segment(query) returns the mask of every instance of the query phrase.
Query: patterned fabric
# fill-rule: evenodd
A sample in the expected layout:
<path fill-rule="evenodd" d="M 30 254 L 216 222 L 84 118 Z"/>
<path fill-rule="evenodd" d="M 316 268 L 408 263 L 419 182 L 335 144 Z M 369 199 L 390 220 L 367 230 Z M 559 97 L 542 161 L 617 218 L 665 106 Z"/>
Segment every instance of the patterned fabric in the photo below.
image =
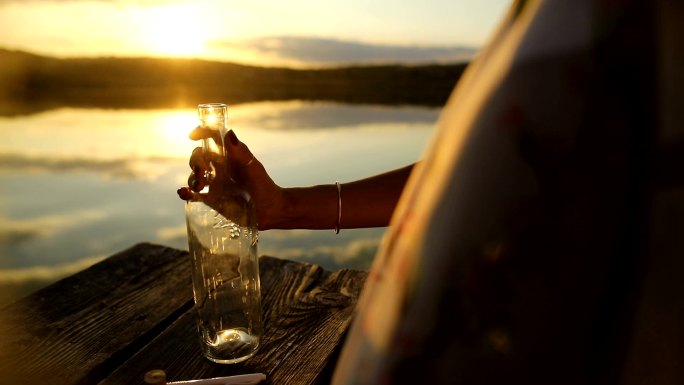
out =
<path fill-rule="evenodd" d="M 646 256 L 648 206 L 655 186 L 652 169 L 659 121 L 656 105 L 656 38 L 666 39 L 656 33 L 655 15 L 666 7 L 681 14 L 682 7 L 647 1 L 532 0 L 515 2 L 488 45 L 465 73 L 441 114 L 436 134 L 408 183 L 370 273 L 360 304 L 333 378 L 333 384 L 531 384 L 615 383 L 623 376 L 625 363 L 634 361 L 629 349 Z M 670 121 L 671 137 L 683 139 L 681 112 Z"/>

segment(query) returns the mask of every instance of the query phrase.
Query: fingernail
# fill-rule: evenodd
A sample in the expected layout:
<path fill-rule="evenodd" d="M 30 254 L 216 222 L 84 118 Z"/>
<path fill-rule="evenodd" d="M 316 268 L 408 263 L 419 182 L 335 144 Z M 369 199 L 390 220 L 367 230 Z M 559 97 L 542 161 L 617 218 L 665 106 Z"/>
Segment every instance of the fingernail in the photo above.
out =
<path fill-rule="evenodd" d="M 229 140 L 233 146 L 235 146 L 239 143 L 238 139 L 235 134 L 233 130 L 229 130 L 228 134 Z"/>
<path fill-rule="evenodd" d="M 191 190 L 195 191 L 197 187 L 199 182 L 195 174 L 192 174 L 188 179 L 188 186 L 189 186 Z"/>
<path fill-rule="evenodd" d="M 183 188 L 179 188 L 177 191 L 178 196 L 183 200 L 187 200 L 188 199 L 187 195 L 187 189 Z"/>
<path fill-rule="evenodd" d="M 176 192 L 180 198 L 181 199 L 185 201 L 192 199 L 192 194 L 188 188 L 186 187 L 181 187 Z"/>

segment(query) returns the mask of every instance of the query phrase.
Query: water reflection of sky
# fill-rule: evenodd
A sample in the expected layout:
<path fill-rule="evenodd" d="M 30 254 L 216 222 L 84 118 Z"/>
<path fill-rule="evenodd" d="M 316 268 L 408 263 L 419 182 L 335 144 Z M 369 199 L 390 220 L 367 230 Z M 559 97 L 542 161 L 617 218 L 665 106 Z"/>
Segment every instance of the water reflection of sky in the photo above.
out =
<path fill-rule="evenodd" d="M 188 176 L 187 156 L 195 145 L 186 136 L 196 122 L 195 111 L 177 110 L 125 110 L 61 109 L 29 116 L 0 119 L 0 197 L 0 287 L 8 298 L 84 268 L 98 260 L 139 242 L 148 241 L 180 248 L 187 248 L 182 205 L 174 191 Z M 262 161 L 278 183 L 285 186 L 306 185 L 352 180 L 413 162 L 418 159 L 431 133 L 438 110 L 415 107 L 389 107 L 290 102 L 241 104 L 230 108 L 230 125 Z M 367 268 L 384 229 L 344 230 L 339 236 L 330 231 L 268 231 L 261 234 L 260 253 L 317 263 L 329 268 L 350 267 Z"/>

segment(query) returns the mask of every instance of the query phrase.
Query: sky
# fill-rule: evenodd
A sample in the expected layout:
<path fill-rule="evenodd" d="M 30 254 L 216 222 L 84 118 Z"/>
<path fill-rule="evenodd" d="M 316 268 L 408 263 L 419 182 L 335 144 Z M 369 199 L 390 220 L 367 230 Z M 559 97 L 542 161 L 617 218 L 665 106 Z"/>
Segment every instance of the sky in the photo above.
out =
<path fill-rule="evenodd" d="M 511 0 L 214 0 L 0 0 L 0 48 L 19 50 L 60 57 L 127 56 L 190 57 L 255 64 L 300 66 L 345 63 L 403 62 L 443 62 L 467 59 L 485 43 L 510 4 Z"/>

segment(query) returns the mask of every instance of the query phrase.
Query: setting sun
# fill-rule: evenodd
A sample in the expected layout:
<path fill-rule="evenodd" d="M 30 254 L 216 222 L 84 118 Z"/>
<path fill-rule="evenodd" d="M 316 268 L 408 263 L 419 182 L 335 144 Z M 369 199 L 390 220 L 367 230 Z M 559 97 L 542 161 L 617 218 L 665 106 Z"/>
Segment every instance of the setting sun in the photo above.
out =
<path fill-rule="evenodd" d="M 173 4 L 167 5 L 143 8 L 139 27 L 141 44 L 152 54 L 167 56 L 193 56 L 205 53 L 206 44 L 210 37 L 204 10 L 199 5 L 187 4 Z"/>

